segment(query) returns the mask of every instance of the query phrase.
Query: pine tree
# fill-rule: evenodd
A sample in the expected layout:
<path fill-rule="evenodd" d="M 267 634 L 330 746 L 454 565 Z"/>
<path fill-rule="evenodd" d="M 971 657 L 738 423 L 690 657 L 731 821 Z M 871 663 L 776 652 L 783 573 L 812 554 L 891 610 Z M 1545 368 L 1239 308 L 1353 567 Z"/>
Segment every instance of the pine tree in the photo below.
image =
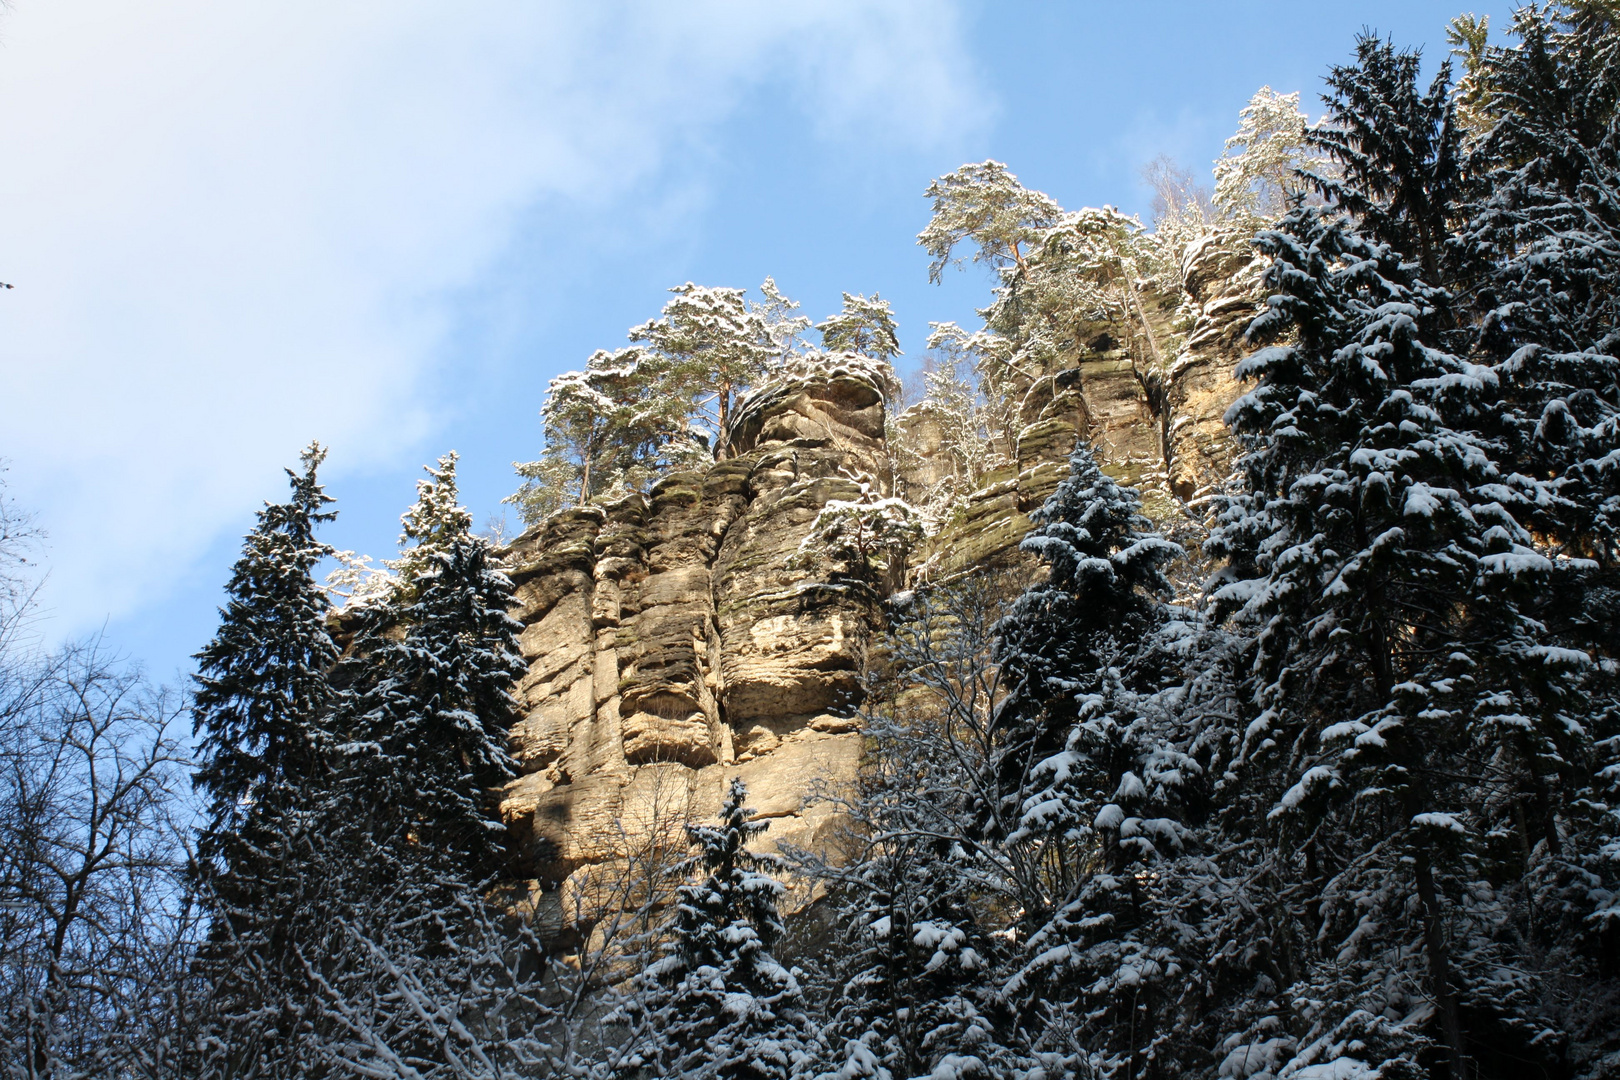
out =
<path fill-rule="evenodd" d="M 669 381 L 674 377 L 666 361 L 642 347 L 629 347 L 612 352 L 597 350 L 581 371 L 567 372 L 551 381 L 541 413 L 545 435 L 545 451 L 537 461 L 512 463 L 525 483 L 504 502 L 516 505 L 525 522 L 532 525 L 563 508 L 585 504 L 611 491 L 644 488 L 661 469 L 706 457 L 713 433 L 700 438 L 687 427 L 688 402 Z"/>
<path fill-rule="evenodd" d="M 766 871 L 780 867 L 778 858 L 751 853 L 746 845 L 768 825 L 751 819 L 743 781 L 734 777 L 716 825 L 687 825 L 687 835 L 696 850 L 689 867 L 702 878 L 679 887 L 665 954 L 643 972 L 641 991 L 626 1007 L 622 1018 L 638 1022 L 645 1038 L 623 1061 L 620 1074 L 638 1077 L 787 1078 L 800 1063 L 807 1033 L 797 977 L 778 963 L 770 952 L 785 930 L 777 906 L 784 887 Z"/>
<path fill-rule="evenodd" d="M 524 482 L 505 502 L 516 505 L 525 522 L 531 525 L 562 509 L 585 504 L 606 493 L 643 489 L 661 472 L 729 456 L 731 419 L 741 395 L 800 354 L 800 335 L 811 325 L 769 277 L 760 287 L 761 302 L 747 301 L 744 289 L 678 286 L 659 317 L 631 329 L 628 336 L 638 345 L 614 351 L 597 350 L 582 371 L 568 372 L 551 381 L 542 411 L 547 446 L 536 461 L 512 463 Z"/>
<path fill-rule="evenodd" d="M 660 317 L 630 331 L 631 340 L 646 343 L 662 360 L 667 381 L 658 392 L 683 402 L 708 431 L 716 460 L 731 456 L 730 427 L 735 403 L 745 390 L 762 380 L 772 360 L 780 358 L 782 327 L 767 322 L 766 312 L 785 309 L 786 301 L 772 284 L 763 309 L 747 302 L 744 289 L 699 287 L 690 282 L 669 290 L 677 295 L 664 306 Z"/>
<path fill-rule="evenodd" d="M 802 334 L 811 327 L 812 321 L 806 316 L 793 314 L 801 305 L 782 294 L 773 277 L 766 277 L 759 290 L 763 299 L 758 303 L 750 303 L 750 310 L 762 324 L 769 349 L 772 354 L 771 364 L 785 364 L 802 349 Z"/>
<path fill-rule="evenodd" d="M 1063 213 L 1058 204 L 1045 194 L 1025 188 L 1003 163 L 990 160 L 964 166 L 933 181 L 925 193 L 933 202 L 933 214 L 928 226 L 917 238 L 932 258 L 928 272 L 931 282 L 940 283 L 945 267 L 961 262 L 951 257 L 957 245 L 968 240 L 976 246 L 972 261 L 985 263 L 993 270 L 1024 264 L 1025 250 L 1037 243 L 1040 231 L 1056 223 Z"/>
<path fill-rule="evenodd" d="M 1304 194 L 1300 170 L 1322 173 L 1328 163 L 1310 151 L 1306 133 L 1308 119 L 1300 109 L 1300 94 L 1278 94 L 1269 86 L 1262 86 L 1240 112 L 1239 130 L 1226 140 L 1221 158 L 1215 162 L 1213 204 L 1227 220 L 1251 232 L 1277 221 L 1287 213 L 1290 201 Z"/>
<path fill-rule="evenodd" d="M 254 845 L 280 828 L 279 815 L 294 806 L 307 786 L 320 783 L 329 765 L 333 737 L 329 724 L 333 695 L 327 677 L 339 654 L 324 624 L 330 603 L 311 575 L 316 564 L 332 550 L 314 538 L 315 527 L 336 516 L 323 508 L 331 503 L 315 476 L 326 452 L 314 443 L 302 455 L 303 472 L 288 471 L 293 497 L 286 503 L 266 505 L 246 539 L 226 590 L 229 596 L 215 639 L 198 654 L 197 691 L 191 706 L 201 762 L 194 782 L 208 797 L 209 817 L 199 844 L 202 864 L 225 880 L 253 873 Z"/>
<path fill-rule="evenodd" d="M 816 326 L 823 339 L 823 347 L 830 352 L 856 352 L 881 361 L 890 361 L 901 353 L 891 305 L 875 293 L 870 298 L 845 292 L 842 310 Z"/>

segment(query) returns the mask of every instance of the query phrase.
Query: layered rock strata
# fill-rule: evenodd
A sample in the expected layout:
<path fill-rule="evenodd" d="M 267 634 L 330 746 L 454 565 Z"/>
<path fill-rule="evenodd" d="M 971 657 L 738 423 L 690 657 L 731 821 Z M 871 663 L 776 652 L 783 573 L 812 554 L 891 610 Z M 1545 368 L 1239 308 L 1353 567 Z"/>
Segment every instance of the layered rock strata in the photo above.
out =
<path fill-rule="evenodd" d="M 833 584 L 815 557 L 793 559 L 821 508 L 831 499 L 856 498 L 863 482 L 883 486 L 888 474 L 883 395 L 856 364 L 789 385 L 769 388 L 744 403 L 732 436 L 739 455 L 701 472 L 667 475 L 644 496 L 562 513 L 521 537 L 508 550 L 529 672 L 516 689 L 528 713 L 511 735 L 524 775 L 510 786 L 503 808 L 543 890 L 555 886 L 584 865 L 614 859 L 665 823 L 712 817 L 732 775 L 746 780 L 759 815 L 775 818 L 771 840 L 812 844 L 829 816 L 805 803 L 814 780 L 853 777 L 862 744 L 855 718 L 869 648 L 880 626 L 879 596 L 868 590 Z"/>
<path fill-rule="evenodd" d="M 1168 390 L 1165 401 L 1167 478 L 1170 489 L 1181 501 L 1193 503 L 1208 495 L 1227 474 L 1233 452 L 1224 418 L 1225 411 L 1242 392 L 1232 373 L 1241 351 L 1242 335 L 1260 308 L 1260 277 L 1265 265 L 1231 229 L 1207 234 L 1187 247 L 1181 267 L 1182 285 L 1196 314 L 1187 338 L 1167 374 Z"/>
<path fill-rule="evenodd" d="M 553 912 L 601 865 L 610 866 L 652 843 L 682 844 L 681 823 L 714 817 L 731 777 L 743 778 L 759 816 L 773 819 L 765 843 L 817 846 L 837 824 L 829 805 L 812 798 L 818 784 L 844 785 L 855 777 L 863 748 L 857 717 L 864 674 L 883 630 L 882 596 L 836 577 L 829 562 L 801 549 L 822 506 L 869 490 L 915 495 L 933 490 L 949 474 L 937 422 L 923 408 L 896 419 L 908 447 L 899 466 L 888 450 L 883 382 L 863 360 L 845 362 L 762 390 L 741 403 L 731 437 L 737 456 L 700 471 L 667 475 L 646 494 L 559 514 L 521 536 L 508 550 L 529 670 L 516 689 L 527 713 L 511 737 L 523 774 L 508 790 L 502 808 L 528 864 L 540 910 Z M 995 565 L 1035 568 L 1017 553 L 1033 512 L 1057 488 L 1077 443 L 1091 443 L 1109 474 L 1143 489 L 1145 510 L 1162 522 L 1191 520 L 1186 506 L 1225 476 L 1231 451 L 1221 417 L 1240 389 L 1230 376 L 1243 327 L 1256 309 L 1254 274 L 1229 245 L 1213 241 L 1190 251 L 1182 273 L 1195 318 L 1167 371 L 1145 366 L 1102 334 L 1071 366 L 1027 386 L 1007 467 L 986 475 L 949 523 L 914 555 L 914 568 L 937 580 Z"/>

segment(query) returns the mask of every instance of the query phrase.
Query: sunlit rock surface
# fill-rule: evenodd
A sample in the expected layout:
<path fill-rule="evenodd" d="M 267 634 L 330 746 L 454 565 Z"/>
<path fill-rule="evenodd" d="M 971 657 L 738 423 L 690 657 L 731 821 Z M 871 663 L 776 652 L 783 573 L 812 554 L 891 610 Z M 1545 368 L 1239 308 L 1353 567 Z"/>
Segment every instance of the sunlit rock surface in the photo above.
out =
<path fill-rule="evenodd" d="M 762 390 L 741 402 L 732 433 L 737 456 L 700 471 L 668 475 L 643 496 L 558 514 L 514 541 L 508 551 L 529 672 L 516 688 L 527 715 L 512 731 L 512 748 L 524 774 L 509 786 L 503 807 L 537 895 L 557 899 L 656 836 L 681 844 L 680 824 L 714 816 L 731 776 L 743 777 L 758 815 L 772 820 L 762 843 L 814 846 L 830 838 L 837 818 L 813 792 L 853 781 L 863 749 L 858 717 L 864 676 L 883 631 L 882 596 L 832 581 L 829 567 L 791 560 L 828 500 L 857 498 L 862 485 L 915 498 L 949 475 L 936 423 L 922 407 L 895 420 L 909 442 L 903 465 L 889 454 L 885 397 L 868 370 L 854 363 Z M 1100 338 L 1070 366 L 1025 387 L 1009 466 L 987 476 L 913 562 L 934 581 L 994 566 L 1035 569 L 1017 550 L 1036 510 L 1058 485 L 1075 445 L 1089 442 L 1110 474 L 1143 490 L 1145 511 L 1161 522 L 1197 521 L 1199 500 L 1226 476 L 1232 451 L 1220 418 L 1241 390 L 1230 374 L 1257 300 L 1249 259 L 1214 241 L 1189 251 L 1182 277 L 1197 314 L 1169 358 Z"/>

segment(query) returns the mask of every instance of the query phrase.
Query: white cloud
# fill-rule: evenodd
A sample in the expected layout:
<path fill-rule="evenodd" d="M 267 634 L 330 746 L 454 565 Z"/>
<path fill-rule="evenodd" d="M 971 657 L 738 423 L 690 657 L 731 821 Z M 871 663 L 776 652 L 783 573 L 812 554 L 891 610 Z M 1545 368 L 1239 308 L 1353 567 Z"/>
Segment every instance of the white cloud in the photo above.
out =
<path fill-rule="evenodd" d="M 50 604 L 69 631 L 153 599 L 219 532 L 257 502 L 294 446 L 318 432 L 350 464 L 391 459 L 432 426 L 433 413 L 414 396 L 454 315 L 450 296 L 473 285 L 499 255 L 520 213 L 547 199 L 601 211 L 713 131 L 759 86 L 781 86 L 822 137 L 929 146 L 984 117 L 954 17 L 940 4 L 575 4 L 287 1 L 271 4 L 178 0 L 137 6 L 120 0 L 20 0 L 0 24 L 0 277 L 18 287 L 0 295 L 0 452 L 19 500 L 36 508 L 52 534 Z"/>

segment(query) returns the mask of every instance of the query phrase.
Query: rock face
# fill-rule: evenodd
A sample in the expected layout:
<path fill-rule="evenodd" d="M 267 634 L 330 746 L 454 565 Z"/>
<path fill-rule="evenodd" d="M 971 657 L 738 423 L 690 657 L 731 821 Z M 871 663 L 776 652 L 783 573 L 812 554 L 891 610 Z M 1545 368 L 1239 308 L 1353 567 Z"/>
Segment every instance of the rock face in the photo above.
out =
<path fill-rule="evenodd" d="M 527 713 L 511 734 L 523 775 L 508 787 L 502 808 L 528 864 L 540 910 L 602 865 L 661 835 L 678 844 L 682 822 L 715 816 L 731 776 L 743 777 L 758 815 L 774 819 L 764 842 L 813 846 L 829 836 L 836 819 L 809 798 L 818 781 L 847 784 L 856 774 L 863 746 L 856 715 L 870 655 L 883 630 L 881 595 L 834 580 L 831 568 L 799 550 L 822 506 L 870 489 L 916 496 L 938 485 L 950 469 L 940 458 L 938 422 L 925 409 L 909 411 L 895 422 L 909 446 L 901 469 L 889 453 L 883 391 L 869 366 L 851 359 L 796 381 L 767 387 L 740 403 L 731 441 L 738 454 L 705 470 L 666 476 L 645 495 L 559 514 L 521 536 L 508 550 L 528 671 L 516 690 Z M 1230 374 L 1242 329 L 1255 308 L 1252 278 L 1227 246 L 1214 242 L 1191 251 L 1182 272 L 1198 316 L 1168 370 L 1147 367 L 1104 336 L 1071 366 L 1027 387 L 1008 467 L 987 475 L 948 525 L 913 557 L 936 580 L 995 564 L 1033 567 L 1017 553 L 1030 517 L 1067 473 L 1067 457 L 1081 440 L 1093 444 L 1107 472 L 1144 490 L 1144 510 L 1163 522 L 1190 520 L 1183 505 L 1225 475 L 1230 453 L 1221 416 L 1239 391 Z"/>
<path fill-rule="evenodd" d="M 1180 353 L 1170 369 L 1166 404 L 1168 479 L 1170 489 L 1180 500 L 1193 501 L 1225 477 L 1233 450 L 1223 419 L 1226 410 L 1242 391 L 1231 373 L 1240 352 L 1241 336 L 1259 309 L 1259 279 L 1263 267 L 1230 232 L 1214 232 L 1189 245 L 1181 267 L 1183 287 L 1198 313 Z"/>
<path fill-rule="evenodd" d="M 1192 311 L 1191 326 L 1163 368 L 1102 334 L 1068 368 L 1029 383 L 1021 398 L 1020 431 L 1008 454 L 1017 464 L 987 474 L 959 515 L 931 540 L 924 554 L 934 572 L 947 576 L 990 564 L 1017 563 L 1017 546 L 1032 525 L 1028 514 L 1040 506 L 1066 474 L 1066 459 L 1078 442 L 1090 443 L 1108 475 L 1141 491 L 1144 513 L 1183 542 L 1195 541 L 1202 500 L 1227 477 L 1234 449 L 1222 417 L 1243 390 L 1231 374 L 1242 351 L 1242 334 L 1259 309 L 1258 282 L 1262 265 L 1246 252 L 1241 237 L 1218 230 L 1189 247 L 1181 268 L 1182 290 Z M 928 439 L 929 417 L 911 409 L 897 421 L 912 443 L 898 485 L 905 494 L 921 498 L 948 470 L 937 459 L 938 445 Z"/>
<path fill-rule="evenodd" d="M 529 671 L 517 689 L 527 714 L 511 735 L 524 775 L 510 786 L 503 809 L 542 889 L 554 888 L 582 866 L 615 858 L 624 844 L 667 823 L 713 816 L 731 776 L 742 775 L 760 815 L 777 818 L 769 838 L 809 844 L 826 825 L 827 815 L 804 805 L 813 780 L 853 777 L 862 744 L 854 716 L 868 652 L 881 622 L 876 594 L 828 582 L 824 567 L 788 566 L 820 510 L 831 499 L 857 497 L 861 480 L 883 486 L 889 473 L 883 393 L 855 364 L 786 386 L 769 388 L 743 403 L 732 436 L 739 455 L 702 472 L 668 475 L 644 496 L 560 514 L 518 539 L 509 550 Z"/>

